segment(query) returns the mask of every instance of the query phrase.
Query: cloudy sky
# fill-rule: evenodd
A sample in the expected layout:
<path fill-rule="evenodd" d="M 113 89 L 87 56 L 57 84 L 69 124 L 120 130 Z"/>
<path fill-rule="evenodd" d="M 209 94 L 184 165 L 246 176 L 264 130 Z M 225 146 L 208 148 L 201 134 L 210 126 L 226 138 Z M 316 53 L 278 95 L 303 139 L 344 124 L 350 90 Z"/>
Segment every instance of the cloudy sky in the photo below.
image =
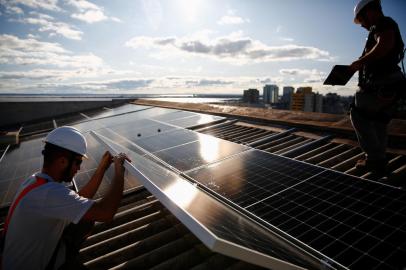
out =
<path fill-rule="evenodd" d="M 155 93 L 169 94 L 180 93 L 207 93 L 240 94 L 243 89 L 252 88 L 262 89 L 264 84 L 303 86 L 312 86 L 321 93 L 336 92 L 345 95 L 353 94 L 356 88 L 355 79 L 345 87 L 323 87 L 321 82 L 334 64 L 349 64 L 360 55 L 367 35 L 366 31 L 353 23 L 353 7 L 358 0 L 130 0 L 0 0 L 0 93 Z M 402 35 L 406 40 L 406 0 L 383 0 L 384 13 L 396 19 L 401 29 Z"/>

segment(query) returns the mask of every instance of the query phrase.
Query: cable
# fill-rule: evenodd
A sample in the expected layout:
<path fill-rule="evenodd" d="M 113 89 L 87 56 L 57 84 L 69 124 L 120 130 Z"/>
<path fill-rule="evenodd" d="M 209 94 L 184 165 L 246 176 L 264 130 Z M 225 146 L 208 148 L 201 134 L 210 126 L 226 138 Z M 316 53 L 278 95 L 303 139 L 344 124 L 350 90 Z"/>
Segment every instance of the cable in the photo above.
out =
<path fill-rule="evenodd" d="M 406 52 L 406 48 L 404 48 L 401 60 L 402 66 L 402 70 L 404 75 L 406 76 L 406 74 L 404 64 L 404 56 Z"/>

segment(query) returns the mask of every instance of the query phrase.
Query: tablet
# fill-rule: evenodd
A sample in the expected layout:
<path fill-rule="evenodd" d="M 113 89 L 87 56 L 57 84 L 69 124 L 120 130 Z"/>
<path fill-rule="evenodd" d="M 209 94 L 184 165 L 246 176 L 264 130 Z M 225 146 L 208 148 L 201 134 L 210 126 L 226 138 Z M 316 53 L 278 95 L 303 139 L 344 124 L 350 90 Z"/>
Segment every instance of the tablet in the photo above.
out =
<path fill-rule="evenodd" d="M 351 78 L 354 75 L 355 71 L 351 71 L 348 65 L 335 65 L 326 79 L 323 84 L 326 85 L 346 85 L 346 84 Z"/>

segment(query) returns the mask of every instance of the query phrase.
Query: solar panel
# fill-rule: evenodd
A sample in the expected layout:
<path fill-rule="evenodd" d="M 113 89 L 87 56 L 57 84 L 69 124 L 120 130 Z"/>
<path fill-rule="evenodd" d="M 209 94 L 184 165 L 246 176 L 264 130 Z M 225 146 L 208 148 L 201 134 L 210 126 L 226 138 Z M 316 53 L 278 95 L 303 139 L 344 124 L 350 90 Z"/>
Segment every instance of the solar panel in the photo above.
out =
<path fill-rule="evenodd" d="M 235 203 L 244 208 L 252 204 L 284 190 L 324 171 L 324 169 L 306 164 L 297 162 L 264 152 L 255 150 L 251 150 L 240 154 L 234 157 L 212 165 L 193 171 L 186 173 L 191 177 L 200 183 Z"/>
<path fill-rule="evenodd" d="M 154 152 L 158 151 L 183 144 L 195 141 L 199 139 L 199 134 L 188 130 L 182 129 L 176 129 L 166 132 L 166 133 L 148 137 L 146 138 L 142 138 L 136 142 L 139 146 L 146 150 L 150 152 Z"/>
<path fill-rule="evenodd" d="M 214 251 L 262 266 L 275 269 L 303 269 L 300 267 L 317 268 L 322 268 L 322 262 L 316 260 L 303 251 L 291 245 L 285 244 L 284 240 L 269 232 L 228 208 L 176 174 L 140 156 L 104 137 L 93 133 L 98 140 L 105 143 L 113 152 L 126 152 L 132 160 L 132 164 L 125 162 L 125 168 L 139 179 L 147 189 L 151 192 L 201 240 L 207 246 Z"/>
<path fill-rule="evenodd" d="M 56 120 L 57 126 L 73 125 L 77 123 L 81 122 L 88 119 L 86 117 L 79 113 L 75 113 L 73 114 L 65 115 L 54 119 Z"/>
<path fill-rule="evenodd" d="M 151 136 L 166 132 L 168 131 L 177 129 L 177 127 L 152 120 L 148 119 L 143 119 L 141 120 L 131 121 L 130 123 L 126 123 L 121 125 L 110 126 L 111 130 L 130 140 L 130 141 L 134 141 Z M 93 129 L 96 130 L 98 129 Z"/>
<path fill-rule="evenodd" d="M 223 161 L 186 173 L 201 184 L 238 206 L 269 224 L 279 229 L 332 259 L 331 264 L 337 263 L 353 269 L 401 269 L 406 266 L 405 258 L 406 254 L 406 195 L 404 191 L 369 181 L 362 181 L 357 178 L 256 150 L 252 150 Z"/>
<path fill-rule="evenodd" d="M 126 105 L 122 105 L 115 107 L 111 108 L 105 107 L 101 109 L 97 109 L 84 112 L 84 114 L 91 118 L 95 119 L 99 118 L 115 116 L 115 115 L 128 113 L 146 109 L 152 107 L 139 105 L 131 104 L 124 104 Z"/>
<path fill-rule="evenodd" d="M 83 112 L 87 117 L 92 118 L 97 118 L 105 116 L 112 116 L 113 114 L 111 110 L 107 108 L 98 108 L 96 109 L 88 110 Z"/>
<path fill-rule="evenodd" d="M 212 123 L 213 123 L 224 120 L 226 118 L 222 117 L 209 115 L 201 114 L 196 114 L 193 116 L 187 117 L 179 119 L 168 121 L 168 123 L 181 127 L 185 128 Z"/>
<path fill-rule="evenodd" d="M 101 144 L 96 140 L 90 134 L 86 134 L 85 136 L 88 144 L 87 153 L 88 158 L 84 160 L 81 166 L 79 173 L 75 176 L 74 181 L 76 186 L 79 190 L 86 185 L 91 178 L 97 167 L 104 153 L 108 150 L 105 146 Z M 96 195 L 92 198 L 96 199 L 104 196 L 108 190 L 114 176 L 114 165 L 111 165 L 109 169 L 106 172 L 103 178 Z M 126 192 L 133 189 L 141 186 L 137 180 L 131 175 L 126 174 L 124 184 L 124 191 Z"/>
<path fill-rule="evenodd" d="M 164 122 L 167 122 L 182 118 L 193 116 L 194 116 L 194 113 L 186 111 L 173 111 L 171 112 L 163 115 L 152 117 L 152 119 Z"/>
<path fill-rule="evenodd" d="M 54 128 L 54 124 L 53 121 L 49 121 L 49 120 L 47 121 L 36 123 L 31 124 L 23 125 L 23 129 L 21 130 L 20 135 L 27 135 L 33 133 L 43 132 L 51 130 Z"/>
<path fill-rule="evenodd" d="M 200 135 L 198 141 L 188 143 L 153 153 L 155 155 L 167 163 L 181 171 L 185 171 L 210 163 L 214 162 L 249 149 L 248 147 L 236 144 L 207 135 Z"/>
<path fill-rule="evenodd" d="M 20 145 L 16 145 L 9 148 L 0 163 L 0 207 L 8 206 L 12 201 L 16 191 L 22 182 L 34 173 L 40 170 L 42 166 L 42 158 L 41 151 L 43 147 L 43 142 L 42 144 L 43 137 L 26 140 L 20 143 Z"/>

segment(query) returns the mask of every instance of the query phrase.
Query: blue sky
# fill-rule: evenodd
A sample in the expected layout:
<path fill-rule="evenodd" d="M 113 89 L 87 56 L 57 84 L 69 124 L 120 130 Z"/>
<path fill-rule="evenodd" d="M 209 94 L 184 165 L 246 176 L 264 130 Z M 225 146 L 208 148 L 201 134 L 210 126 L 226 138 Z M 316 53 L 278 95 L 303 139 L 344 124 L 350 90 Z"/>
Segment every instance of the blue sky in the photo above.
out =
<path fill-rule="evenodd" d="M 360 55 L 367 35 L 367 31 L 353 23 L 353 8 L 358 0 L 308 0 L 126 0 L 109 1 L 63 0 L 0 0 L 0 93 L 148 93 L 172 94 L 177 93 L 207 93 L 240 94 L 243 89 L 252 88 L 262 89 L 264 84 L 277 84 L 281 88 L 285 86 L 311 86 L 320 93 L 335 92 L 344 95 L 352 95 L 356 89 L 355 77 L 346 87 L 324 87 L 321 82 L 334 64 L 349 64 Z M 406 0 L 382 0 L 385 15 L 395 18 L 398 23 L 403 37 L 406 38 Z"/>

